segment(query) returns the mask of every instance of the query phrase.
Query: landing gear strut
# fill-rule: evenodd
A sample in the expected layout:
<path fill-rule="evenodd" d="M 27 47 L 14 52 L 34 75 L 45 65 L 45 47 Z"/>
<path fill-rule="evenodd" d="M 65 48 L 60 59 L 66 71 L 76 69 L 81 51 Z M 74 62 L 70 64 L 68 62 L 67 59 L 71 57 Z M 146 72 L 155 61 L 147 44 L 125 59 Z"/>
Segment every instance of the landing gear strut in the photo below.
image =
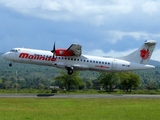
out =
<path fill-rule="evenodd" d="M 68 74 L 71 75 L 73 74 L 73 68 L 69 67 L 67 67 Z"/>

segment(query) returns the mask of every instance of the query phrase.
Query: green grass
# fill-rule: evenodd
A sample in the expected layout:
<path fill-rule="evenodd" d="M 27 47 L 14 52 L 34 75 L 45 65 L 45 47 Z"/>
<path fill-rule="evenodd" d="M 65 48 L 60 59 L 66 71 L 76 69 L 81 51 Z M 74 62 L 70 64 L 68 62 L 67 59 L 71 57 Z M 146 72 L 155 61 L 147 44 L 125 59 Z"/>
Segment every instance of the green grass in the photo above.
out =
<path fill-rule="evenodd" d="M 160 100 L 158 99 L 104 99 L 70 99 L 38 98 L 0 98 L 0 120 L 117 120 L 159 120 L 160 116 L 159 111 L 160 113 Z"/>

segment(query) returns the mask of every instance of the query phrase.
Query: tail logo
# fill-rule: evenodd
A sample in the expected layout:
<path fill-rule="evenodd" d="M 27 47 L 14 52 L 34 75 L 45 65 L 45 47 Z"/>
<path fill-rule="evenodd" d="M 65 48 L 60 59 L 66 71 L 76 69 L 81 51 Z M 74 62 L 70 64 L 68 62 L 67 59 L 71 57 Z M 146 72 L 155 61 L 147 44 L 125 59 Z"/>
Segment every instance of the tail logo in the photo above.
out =
<path fill-rule="evenodd" d="M 148 58 L 150 54 L 149 50 L 147 49 L 148 50 L 143 49 L 140 51 L 140 55 L 143 60 L 149 59 Z"/>

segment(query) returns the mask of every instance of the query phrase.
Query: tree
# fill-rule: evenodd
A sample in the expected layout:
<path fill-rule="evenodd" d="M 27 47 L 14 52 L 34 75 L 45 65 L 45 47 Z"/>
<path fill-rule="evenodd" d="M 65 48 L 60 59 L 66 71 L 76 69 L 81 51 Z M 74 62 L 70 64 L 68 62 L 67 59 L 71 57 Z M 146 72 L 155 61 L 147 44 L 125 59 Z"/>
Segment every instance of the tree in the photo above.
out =
<path fill-rule="evenodd" d="M 72 75 L 68 75 L 66 72 L 62 71 L 60 71 L 60 75 L 55 78 L 54 78 L 57 82 L 57 80 L 60 81 L 61 81 L 61 85 L 63 85 L 69 92 L 71 88 L 71 86 L 75 86 L 76 88 L 80 87 L 83 83 L 82 79 L 79 77 L 79 72 L 75 71 L 74 72 Z"/>
<path fill-rule="evenodd" d="M 6 83 L 4 83 L 5 85 L 6 90 L 7 89 L 11 87 L 11 84 L 12 82 L 8 80 L 4 82 Z"/>
<path fill-rule="evenodd" d="M 158 86 L 157 88 L 158 85 L 157 84 L 153 82 L 149 82 L 146 86 L 146 89 L 151 90 L 157 90 Z"/>
<path fill-rule="evenodd" d="M 106 90 L 111 92 L 111 90 L 112 92 L 115 86 L 118 82 L 119 79 L 117 73 L 112 72 L 114 73 L 103 73 L 105 72 L 101 73 L 100 74 L 98 78 L 99 81 L 100 79 L 100 81 L 106 89 Z"/>
<path fill-rule="evenodd" d="M 86 88 L 88 89 L 92 88 L 93 85 L 91 80 L 88 80 L 84 83 L 86 83 Z"/>
<path fill-rule="evenodd" d="M 40 90 L 43 90 L 45 86 L 43 85 L 45 84 L 39 83 L 38 86 Z"/>
<path fill-rule="evenodd" d="M 128 91 L 129 89 L 130 91 L 130 93 L 133 87 L 138 87 L 140 84 L 140 77 L 136 74 L 132 72 L 121 72 L 120 74 L 119 72 L 120 80 L 121 80 L 120 84 L 123 89 Z"/>
<path fill-rule="evenodd" d="M 16 89 L 20 88 L 19 87 L 19 84 L 18 83 L 14 83 L 12 87 Z"/>
<path fill-rule="evenodd" d="M 3 83 L 2 79 L 0 79 L 0 88 L 2 88 L 2 83 Z"/>
<path fill-rule="evenodd" d="M 94 81 L 93 79 L 93 89 L 101 90 L 99 89 L 101 89 L 103 85 L 99 79 L 95 79 Z"/>

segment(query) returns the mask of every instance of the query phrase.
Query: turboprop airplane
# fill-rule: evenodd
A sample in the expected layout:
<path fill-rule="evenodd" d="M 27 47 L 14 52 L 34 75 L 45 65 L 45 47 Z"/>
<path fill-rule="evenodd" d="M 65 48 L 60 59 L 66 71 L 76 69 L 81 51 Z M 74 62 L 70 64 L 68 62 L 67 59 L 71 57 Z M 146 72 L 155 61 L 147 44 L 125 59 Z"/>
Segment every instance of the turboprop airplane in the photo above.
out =
<path fill-rule="evenodd" d="M 57 49 L 55 48 L 55 44 L 54 42 L 53 50 L 51 51 L 40 50 L 23 48 L 14 48 L 8 52 L 2 55 L 3 58 L 9 61 L 10 61 L 9 65 L 11 68 L 13 62 L 42 65 L 55 67 L 65 69 L 67 70 L 69 75 L 70 75 L 76 70 L 85 70 L 104 71 L 108 72 L 127 71 L 138 70 L 151 69 L 156 67 L 148 64 L 148 62 L 154 50 L 155 46 L 157 42 L 154 40 L 146 40 L 142 46 L 137 50 L 130 54 L 126 56 L 117 58 L 107 57 L 102 57 L 86 55 L 82 55 L 82 46 L 78 44 L 73 44 L 67 49 Z"/>

